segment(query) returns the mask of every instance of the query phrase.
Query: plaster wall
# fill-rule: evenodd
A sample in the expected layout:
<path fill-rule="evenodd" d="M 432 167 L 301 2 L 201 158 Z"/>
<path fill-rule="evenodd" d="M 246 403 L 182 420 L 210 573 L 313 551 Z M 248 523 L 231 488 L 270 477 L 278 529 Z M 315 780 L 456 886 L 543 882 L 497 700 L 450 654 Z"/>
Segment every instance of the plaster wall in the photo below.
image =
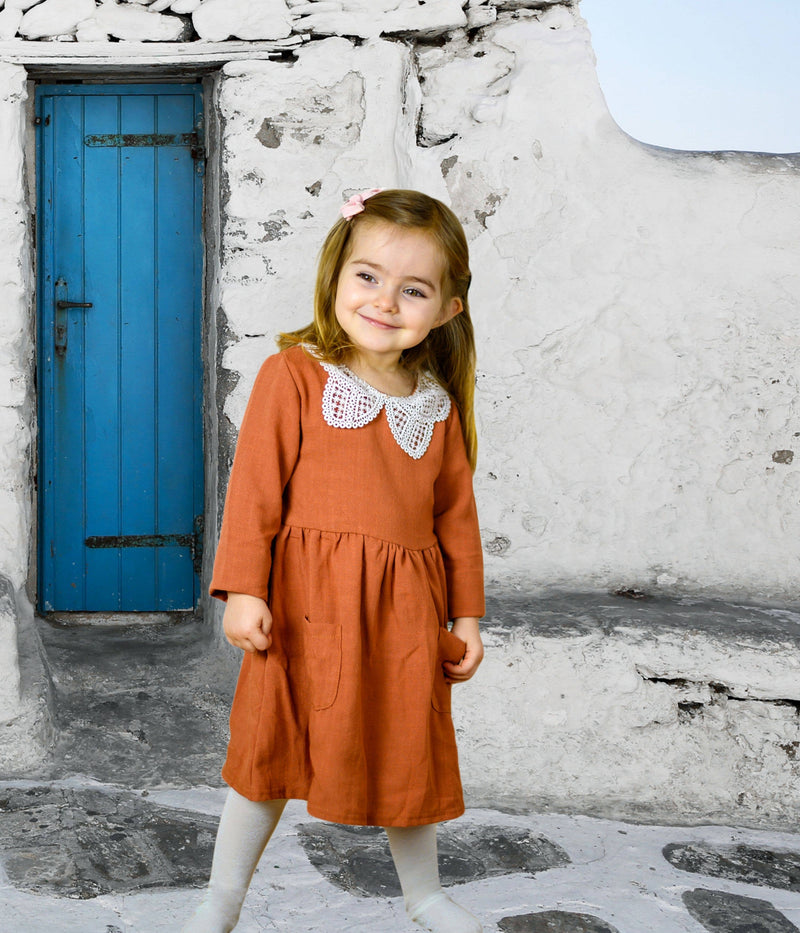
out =
<path fill-rule="evenodd" d="M 33 330 L 30 311 L 33 295 L 27 227 L 28 221 L 24 167 L 26 76 L 23 68 L 0 64 L 0 85 L 6 90 L 0 101 L 0 137 L 4 142 L 3 158 L 0 162 L 0 334 L 0 556 L 0 725 L 11 723 L 22 713 L 18 636 L 18 601 L 23 595 L 27 577 L 31 543 L 32 493 L 30 456 L 34 409 L 32 384 Z"/>
<path fill-rule="evenodd" d="M 39 643 L 33 630 L 33 609 L 26 590 L 35 538 L 33 530 L 33 439 L 35 430 L 33 286 L 31 238 L 31 208 L 25 158 L 27 107 L 26 70 L 21 67 L 0 62 L 0 138 L 3 142 L 3 155 L 0 161 L 0 765 L 24 769 L 37 761 L 52 738 L 52 724 L 48 704 L 49 686 L 44 676 Z"/>
<path fill-rule="evenodd" d="M 796 266 L 800 159 L 746 154 L 691 154 L 647 148 L 623 134 L 609 116 L 596 81 L 588 31 L 572 11 L 559 6 L 546 12 L 502 18 L 472 38 L 458 32 L 442 45 L 416 46 L 375 38 L 358 47 L 339 37 L 310 43 L 299 51 L 296 63 L 232 63 L 223 69 L 219 101 L 225 124 L 223 159 L 230 194 L 224 205 L 222 307 L 229 330 L 221 366 L 240 379 L 222 408 L 232 425 L 238 425 L 258 363 L 273 349 L 274 334 L 308 319 L 314 255 L 345 194 L 370 185 L 420 187 L 450 203 L 468 227 L 475 277 L 471 299 L 479 343 L 478 410 L 481 452 L 476 478 L 489 581 L 500 588 L 638 589 L 663 593 L 710 593 L 790 600 L 796 591 L 800 469 L 794 455 L 800 433 L 795 362 L 800 331 L 800 280 Z"/>
<path fill-rule="evenodd" d="M 253 380 L 277 333 L 309 319 L 315 254 L 344 197 L 371 185 L 421 188 L 451 204 L 469 232 L 474 278 L 471 300 L 479 347 L 477 406 L 481 448 L 476 480 L 490 589 L 500 600 L 555 590 L 603 591 L 621 589 L 790 601 L 800 583 L 797 350 L 800 333 L 800 278 L 796 269 L 800 157 L 681 153 L 645 147 L 625 135 L 611 120 L 597 83 L 589 34 L 572 3 L 471 2 L 386 3 L 377 11 L 342 0 L 341 4 L 289 3 L 286 36 L 261 26 L 239 43 L 213 81 L 207 234 L 208 464 L 207 542 L 211 543 L 238 427 Z M 706 740 L 677 719 L 676 702 L 642 673 L 665 661 L 664 680 L 683 678 L 669 638 L 603 633 L 559 638 L 537 634 L 532 603 L 526 625 L 491 623 L 491 656 L 464 708 L 478 739 L 466 745 L 465 774 L 471 796 L 531 797 L 531 750 L 543 749 L 555 804 L 589 806 L 614 786 L 646 808 L 656 804 L 719 813 L 740 794 L 769 794 L 768 779 L 742 784 L 748 757 L 716 798 L 705 797 L 674 774 L 679 756 Z M 216 33 L 198 41 L 197 17 L 176 5 L 145 13 L 193 20 L 185 44 L 106 42 L 108 34 L 74 23 L 63 42 L 14 42 L 0 49 L 0 128 L 5 148 L 0 170 L 0 571 L 8 581 L 8 619 L 0 619 L 0 717 L 17 726 L 2 733 L 0 764 L 31 752 L 31 721 L 46 741 L 46 718 L 19 674 L 25 621 L 30 619 L 34 415 L 31 210 L 24 183 L 25 67 L 7 62 L 35 60 L 68 74 L 81 67 L 136 70 L 138 60 L 188 70 L 193 60 L 227 60 Z M 518 743 L 494 717 L 508 706 L 508 669 L 513 669 L 523 706 L 535 710 L 564 683 L 569 702 L 526 724 Z M 769 718 L 734 707 L 718 753 L 738 762 L 736 730 L 763 749 Z M 693 634 L 712 684 L 737 650 Z M 644 762 L 626 777 L 627 753 L 598 747 L 605 725 Z M 205 12 L 248 18 L 255 4 L 204 0 Z M 714 781 L 714 758 L 698 750 L 695 773 Z M 765 775 L 786 775 L 786 756 L 770 752 Z M 652 767 L 671 753 L 670 780 L 652 780 Z M 133 22 L 117 3 L 103 22 Z M 577 721 L 592 708 L 598 711 L 589 729 Z M 785 744 L 792 747 L 795 723 L 786 720 Z M 782 655 L 766 647 L 766 670 Z"/>
<path fill-rule="evenodd" d="M 26 582 L 31 544 L 32 493 L 30 452 L 35 404 L 33 396 L 33 283 L 29 231 L 30 215 L 25 178 L 25 102 L 27 97 L 25 69 L 0 63 L 0 86 L 5 91 L 0 99 L 0 137 L 3 141 L 3 157 L 0 162 L 0 334 L 0 509 L 0 571 L 17 589 Z"/>

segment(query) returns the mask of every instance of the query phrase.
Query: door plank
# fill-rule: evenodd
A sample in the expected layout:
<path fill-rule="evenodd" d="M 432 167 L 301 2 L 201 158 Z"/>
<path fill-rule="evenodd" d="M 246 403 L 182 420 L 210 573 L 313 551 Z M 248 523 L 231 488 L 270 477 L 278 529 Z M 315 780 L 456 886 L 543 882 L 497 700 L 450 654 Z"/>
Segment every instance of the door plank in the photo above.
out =
<path fill-rule="evenodd" d="M 156 230 L 155 147 L 126 147 L 121 149 L 120 188 L 121 210 L 119 231 L 121 255 L 121 361 L 124 392 L 121 408 L 122 445 L 122 534 L 141 535 L 161 531 L 155 524 L 156 496 L 156 434 L 153 414 L 156 410 L 157 388 L 154 362 L 158 338 L 155 301 L 158 257 L 154 254 Z M 139 598 L 156 603 L 156 548 L 143 548 L 125 552 L 126 572 L 122 580 L 121 597 L 123 609 L 132 607 Z M 155 132 L 155 110 L 153 96 L 121 97 L 121 132 L 142 134 Z"/>
<path fill-rule="evenodd" d="M 83 129 L 83 100 L 60 98 L 55 101 L 55 151 L 57 158 L 57 169 L 54 181 L 58 194 L 53 213 L 54 243 L 57 258 L 51 293 L 44 296 L 55 315 L 53 305 L 56 298 L 75 301 L 84 301 L 83 246 L 83 206 L 84 184 L 82 141 Z M 74 410 L 83 410 L 85 403 L 83 372 L 84 361 L 83 338 L 84 313 L 81 309 L 62 311 L 66 332 L 66 353 L 53 356 L 54 382 L 53 402 L 55 421 L 53 469 L 60 486 L 82 491 L 85 487 L 84 463 L 81 457 L 71 456 L 75 444 L 84 445 L 84 420 L 69 417 Z M 55 597 L 66 609 L 77 609 L 85 604 L 85 578 L 83 574 L 83 548 L 71 529 L 83 527 L 85 519 L 85 498 L 77 494 L 64 501 L 59 500 L 51 535 L 53 555 L 65 572 L 57 578 Z"/>
<path fill-rule="evenodd" d="M 196 383 L 196 372 L 186 369 L 179 374 L 174 373 L 173 355 L 199 357 L 198 330 L 186 327 L 186 319 L 192 312 L 193 283 L 190 266 L 180 261 L 185 245 L 186 232 L 193 229 L 193 217 L 200 216 L 194 195 L 197 187 L 194 164 L 188 148 L 160 147 L 156 150 L 158 184 L 157 225 L 157 252 L 160 268 L 170 271 L 169 277 L 159 275 L 159 283 L 169 281 L 169 287 L 157 287 L 159 331 L 157 370 L 159 385 L 165 384 L 171 373 L 171 392 L 159 392 L 157 424 L 158 436 L 158 481 L 157 524 L 164 530 L 181 527 L 193 521 L 195 492 L 183 479 L 187 451 L 197 458 L 202 448 L 201 439 L 197 435 L 201 425 L 185 418 L 183 413 L 197 404 L 202 388 Z M 191 101 L 176 95 L 158 95 L 157 126 L 160 131 L 164 127 L 193 125 L 194 115 L 190 109 Z M 185 566 L 187 551 L 163 548 L 159 551 L 158 580 L 176 579 L 181 565 Z M 202 464 L 195 463 L 194 472 L 202 473 Z M 184 586 L 191 586 L 191 576 L 186 576 Z"/>
<path fill-rule="evenodd" d="M 87 496 L 86 531 L 93 534 L 115 533 L 120 524 L 121 512 L 120 428 L 119 423 L 120 393 L 118 284 L 120 273 L 119 243 L 116 233 L 120 206 L 117 183 L 119 154 L 117 150 L 83 148 L 86 180 L 84 199 L 86 223 L 85 239 L 86 299 L 94 303 L 85 313 L 85 347 L 86 423 L 85 457 L 86 487 L 93 492 Z M 111 580 L 115 594 L 119 592 L 122 570 L 121 556 L 118 550 L 89 550 L 86 554 L 86 611 L 107 607 Z M 115 96 L 85 98 L 84 134 L 91 134 L 118 127 L 119 103 Z M 117 598 L 115 608 L 122 608 Z"/>

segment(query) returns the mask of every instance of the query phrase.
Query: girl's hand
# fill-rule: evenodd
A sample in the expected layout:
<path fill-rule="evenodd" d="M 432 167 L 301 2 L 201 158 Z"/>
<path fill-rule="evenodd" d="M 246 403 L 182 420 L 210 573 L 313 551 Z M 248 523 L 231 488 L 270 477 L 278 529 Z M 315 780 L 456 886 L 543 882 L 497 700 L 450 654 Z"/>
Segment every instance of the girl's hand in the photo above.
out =
<path fill-rule="evenodd" d="M 479 629 L 479 619 L 471 617 L 461 617 L 454 620 L 452 632 L 466 643 L 466 649 L 463 659 L 457 664 L 447 661 L 443 663 L 447 683 L 460 683 L 469 680 L 473 675 L 483 659 L 484 651 Z"/>
<path fill-rule="evenodd" d="M 237 593 L 229 593 L 223 619 L 223 627 L 227 639 L 232 645 L 250 653 L 267 650 L 273 644 L 270 632 L 272 625 L 271 613 L 264 600 L 250 595 Z"/>

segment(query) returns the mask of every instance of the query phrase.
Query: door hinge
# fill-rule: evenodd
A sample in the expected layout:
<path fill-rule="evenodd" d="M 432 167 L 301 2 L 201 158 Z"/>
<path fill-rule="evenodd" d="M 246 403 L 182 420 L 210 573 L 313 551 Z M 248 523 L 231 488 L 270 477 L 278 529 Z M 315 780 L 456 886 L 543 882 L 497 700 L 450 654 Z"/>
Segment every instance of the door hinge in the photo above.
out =
<path fill-rule="evenodd" d="M 195 575 L 201 577 L 204 539 L 204 514 L 195 515 L 194 522 L 194 530 L 192 538 L 191 552 Z"/>
<path fill-rule="evenodd" d="M 204 160 L 206 157 L 205 148 L 197 133 L 193 133 L 191 136 L 191 157 L 195 160 Z"/>
<path fill-rule="evenodd" d="M 89 548 L 118 548 L 169 547 L 167 546 L 189 548 L 195 573 L 200 576 L 202 566 L 204 515 L 196 515 L 193 524 L 194 529 L 192 534 L 115 535 L 101 536 L 90 536 L 85 539 L 85 546 Z"/>
<path fill-rule="evenodd" d="M 195 170 L 198 175 L 204 175 L 205 171 L 206 157 L 206 152 L 202 138 L 198 132 L 191 133 L 191 141 L 190 154 L 195 163 Z"/>

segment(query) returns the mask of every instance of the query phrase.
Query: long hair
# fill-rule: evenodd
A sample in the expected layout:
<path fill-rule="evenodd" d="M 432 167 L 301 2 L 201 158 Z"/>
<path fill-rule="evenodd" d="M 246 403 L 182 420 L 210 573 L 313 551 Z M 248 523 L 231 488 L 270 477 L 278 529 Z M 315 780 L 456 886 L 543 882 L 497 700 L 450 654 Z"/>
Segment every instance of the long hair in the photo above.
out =
<path fill-rule="evenodd" d="M 335 304 L 339 274 L 350 254 L 354 232 L 360 225 L 382 222 L 427 233 L 440 249 L 444 262 L 442 289 L 444 305 L 454 298 L 460 299 L 463 309 L 448 322 L 432 329 L 420 344 L 402 352 L 401 359 L 404 367 L 414 374 L 427 370 L 448 393 L 458 408 L 468 457 L 474 471 L 477 458 L 477 442 L 474 413 L 475 359 L 474 331 L 469 312 L 468 294 L 471 278 L 467 241 L 461 224 L 453 212 L 439 200 L 414 190 L 388 189 L 369 197 L 364 203 L 364 210 L 350 219 L 340 218 L 329 231 L 320 253 L 314 297 L 314 320 L 299 330 L 278 335 L 278 345 L 281 350 L 300 344 L 312 344 L 322 360 L 341 366 L 355 348 L 336 319 Z"/>

